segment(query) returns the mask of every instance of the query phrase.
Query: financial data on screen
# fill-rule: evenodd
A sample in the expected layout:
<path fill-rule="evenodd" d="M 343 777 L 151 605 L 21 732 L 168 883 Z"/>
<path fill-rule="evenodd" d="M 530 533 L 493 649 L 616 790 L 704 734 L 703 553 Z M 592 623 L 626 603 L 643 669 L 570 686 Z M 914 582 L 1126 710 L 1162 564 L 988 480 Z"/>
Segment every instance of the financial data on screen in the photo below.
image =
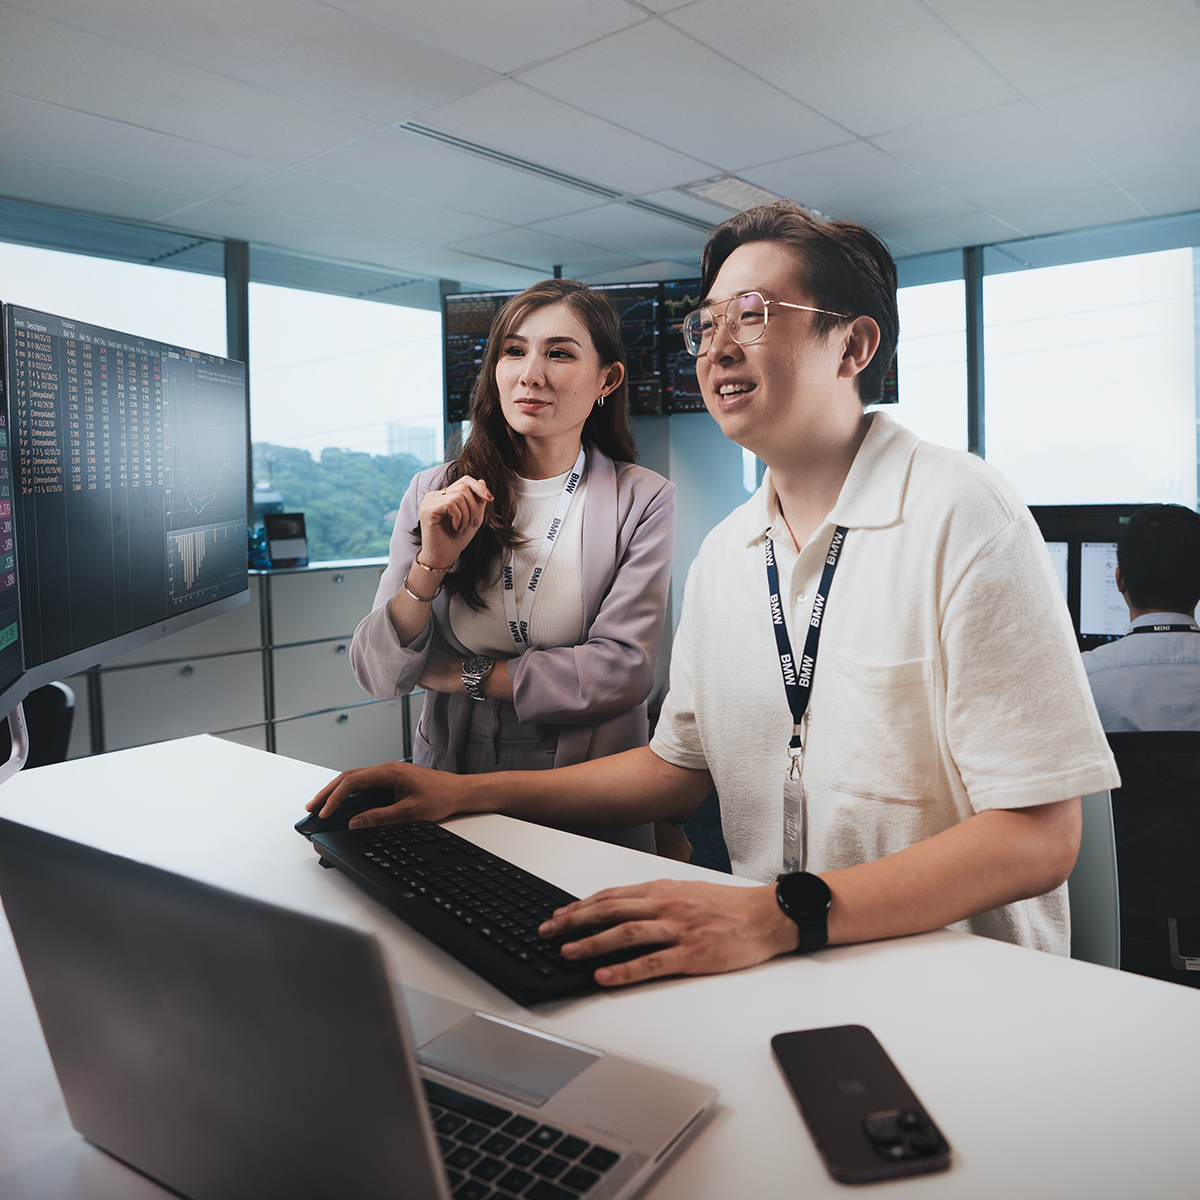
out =
<path fill-rule="evenodd" d="M 27 669 L 167 619 L 246 588 L 246 398 L 244 365 L 238 362 L 10 305 L 5 321 L 16 542 Z"/>

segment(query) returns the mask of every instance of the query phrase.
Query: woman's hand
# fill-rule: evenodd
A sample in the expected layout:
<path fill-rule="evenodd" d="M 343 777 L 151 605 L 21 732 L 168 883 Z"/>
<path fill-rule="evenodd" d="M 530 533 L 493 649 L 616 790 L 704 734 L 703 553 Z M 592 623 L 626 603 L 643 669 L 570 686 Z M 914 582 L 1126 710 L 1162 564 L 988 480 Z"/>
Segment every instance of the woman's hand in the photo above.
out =
<path fill-rule="evenodd" d="M 428 491 L 419 504 L 419 519 L 422 543 L 418 556 L 420 562 L 429 567 L 439 569 L 452 565 L 482 526 L 487 506 L 494 499 L 486 484 L 481 479 L 465 476 L 444 488 Z"/>
<path fill-rule="evenodd" d="M 462 681 L 462 669 L 465 659 L 435 634 L 430 646 L 424 670 L 418 681 L 418 686 L 428 691 L 448 693 L 464 693 L 466 689 Z"/>
<path fill-rule="evenodd" d="M 349 828 L 360 828 L 419 820 L 442 821 L 457 813 L 470 811 L 465 804 L 470 781 L 465 777 L 396 761 L 342 772 L 305 805 L 307 812 L 316 812 L 323 818 L 329 817 L 350 793 L 373 787 L 391 788 L 395 799 L 394 804 L 367 811 L 352 819 Z"/>
<path fill-rule="evenodd" d="M 542 938 L 579 938 L 562 946 L 563 958 L 585 965 L 587 958 L 643 945 L 650 953 L 594 971 L 595 982 L 603 986 L 617 986 L 659 976 L 720 973 L 747 967 L 797 948 L 798 928 L 779 908 L 773 886 L 747 888 L 708 883 L 659 880 L 651 883 L 605 890 L 560 909 L 538 929 Z"/>

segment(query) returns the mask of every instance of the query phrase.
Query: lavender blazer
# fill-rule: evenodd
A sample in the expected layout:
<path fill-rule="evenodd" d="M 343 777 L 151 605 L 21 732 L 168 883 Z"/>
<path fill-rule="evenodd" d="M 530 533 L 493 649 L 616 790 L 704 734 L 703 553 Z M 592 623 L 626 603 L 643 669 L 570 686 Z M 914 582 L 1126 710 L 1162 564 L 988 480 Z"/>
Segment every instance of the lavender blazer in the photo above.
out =
<path fill-rule="evenodd" d="M 633 464 L 617 463 L 590 446 L 582 537 L 585 641 L 575 646 L 530 650 L 509 662 L 517 718 L 522 724 L 558 727 L 554 766 L 563 766 L 645 745 L 648 741 L 646 702 L 651 692 L 665 615 L 674 538 L 675 486 L 660 475 Z M 449 620 L 449 595 L 444 592 L 434 601 L 426 628 L 408 647 L 401 646 L 385 606 L 399 589 L 418 550 L 410 531 L 418 525 L 418 507 L 427 491 L 441 486 L 445 468 L 438 466 L 416 475 L 402 501 L 391 540 L 389 564 L 381 579 L 372 612 L 356 628 L 350 658 L 359 684 L 381 700 L 409 693 L 422 675 L 434 632 L 465 657 L 472 653 L 453 636 Z M 475 704 L 504 704 L 497 700 L 474 701 L 469 695 L 426 692 L 414 756 L 417 763 L 456 773 Z M 545 766 L 545 751 L 529 768 Z"/>

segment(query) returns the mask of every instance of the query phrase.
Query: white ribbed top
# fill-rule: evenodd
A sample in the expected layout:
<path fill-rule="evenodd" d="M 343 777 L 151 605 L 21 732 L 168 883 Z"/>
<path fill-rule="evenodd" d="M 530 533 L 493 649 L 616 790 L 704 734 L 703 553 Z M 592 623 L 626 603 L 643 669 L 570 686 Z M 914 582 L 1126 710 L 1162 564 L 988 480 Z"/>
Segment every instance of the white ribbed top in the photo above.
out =
<path fill-rule="evenodd" d="M 528 633 L 535 649 L 579 644 L 583 637 L 582 554 L 583 517 L 587 479 L 586 473 L 574 495 L 538 588 Z M 517 501 L 514 525 L 527 542 L 514 551 L 514 576 L 518 609 L 570 471 L 545 480 L 515 479 Z M 451 598 L 449 608 L 450 625 L 455 637 L 474 653 L 508 658 L 518 653 L 505 617 L 503 593 L 503 560 L 498 561 L 496 578 L 480 592 L 488 607 L 476 613 L 458 595 Z"/>

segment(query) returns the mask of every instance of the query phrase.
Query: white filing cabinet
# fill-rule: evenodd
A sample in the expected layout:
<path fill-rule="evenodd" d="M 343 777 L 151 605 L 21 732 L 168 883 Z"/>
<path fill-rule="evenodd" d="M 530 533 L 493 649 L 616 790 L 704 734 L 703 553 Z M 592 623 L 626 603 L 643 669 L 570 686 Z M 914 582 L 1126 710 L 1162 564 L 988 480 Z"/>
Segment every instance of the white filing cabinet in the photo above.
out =
<path fill-rule="evenodd" d="M 349 665 L 349 646 L 354 627 L 370 610 L 385 562 L 372 560 L 250 575 L 250 603 L 106 663 L 92 672 L 69 679 L 77 698 L 70 757 L 81 757 L 98 747 L 113 750 L 207 731 L 233 741 L 340 769 L 402 757 L 411 752 L 411 734 L 422 697 L 376 702 L 359 688 Z M 406 729 L 405 708 L 412 714 Z"/>

